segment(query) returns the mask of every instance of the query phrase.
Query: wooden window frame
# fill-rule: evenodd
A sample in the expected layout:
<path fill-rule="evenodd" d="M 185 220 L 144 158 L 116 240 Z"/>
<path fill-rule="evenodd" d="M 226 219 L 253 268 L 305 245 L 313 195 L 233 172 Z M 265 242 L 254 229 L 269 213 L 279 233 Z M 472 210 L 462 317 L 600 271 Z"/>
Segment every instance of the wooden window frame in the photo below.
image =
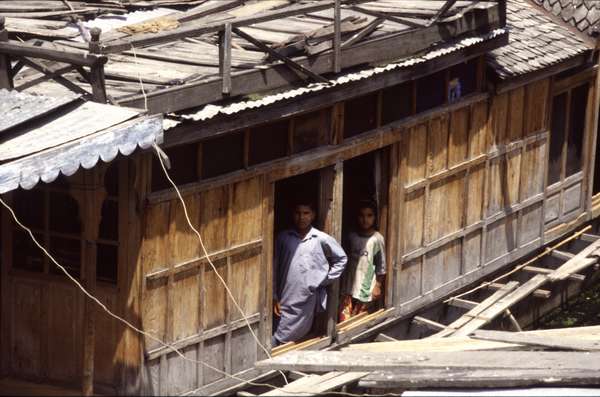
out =
<path fill-rule="evenodd" d="M 588 182 L 590 166 L 588 162 L 590 155 L 589 145 L 591 133 L 590 113 L 593 109 L 595 86 L 594 76 L 588 71 L 583 72 L 557 81 L 553 81 L 549 107 L 548 138 L 547 160 L 545 180 L 545 200 L 552 196 L 558 196 L 558 216 L 548 221 L 544 220 L 544 228 L 548 230 L 562 223 L 567 222 L 578 217 L 585 208 L 587 200 Z M 566 176 L 568 140 L 571 128 L 570 124 L 572 91 L 586 84 L 588 85 L 585 120 L 583 129 L 581 169 L 573 174 Z M 555 98 L 566 93 L 565 126 L 560 158 L 560 179 L 550 185 L 548 184 L 550 159 L 551 131 L 551 116 L 554 111 L 553 107 Z M 579 206 L 566 212 L 564 206 L 566 192 L 577 185 L 581 183 L 581 189 Z"/>

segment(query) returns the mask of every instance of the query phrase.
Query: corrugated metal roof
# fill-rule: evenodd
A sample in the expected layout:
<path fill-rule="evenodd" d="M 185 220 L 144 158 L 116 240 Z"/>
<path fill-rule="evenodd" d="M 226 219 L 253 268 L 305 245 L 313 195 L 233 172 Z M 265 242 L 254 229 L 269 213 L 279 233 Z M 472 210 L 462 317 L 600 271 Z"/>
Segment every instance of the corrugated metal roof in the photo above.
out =
<path fill-rule="evenodd" d="M 59 174 L 72 175 L 81 167 L 88 169 L 94 167 L 100 159 L 105 162 L 111 161 L 120 153 L 125 156 L 130 154 L 138 147 L 145 149 L 151 147 L 153 143 L 162 143 L 162 116 L 141 116 L 140 110 L 87 102 L 69 111 L 59 111 L 47 116 L 49 121 L 39 120 L 22 124 L 18 128 L 6 131 L 8 135 L 0 142 L 0 160 L 8 161 L 0 165 L 0 194 L 21 187 L 29 189 L 35 186 L 39 181 L 50 182 L 57 178 Z M 53 99 L 34 97 L 33 101 L 40 100 L 44 103 L 52 103 Z M 15 91 L 4 93 L 6 98 L 22 95 Z"/>
<path fill-rule="evenodd" d="M 0 119 L 0 133 L 26 122 L 42 116 L 76 100 L 80 96 L 74 95 L 67 95 L 59 97 L 53 97 L 29 94 L 16 91 L 11 91 L 4 89 L 0 89 L 0 113 L 2 116 Z"/>
<path fill-rule="evenodd" d="M 315 83 L 308 86 L 290 90 L 275 94 L 266 96 L 258 100 L 237 102 L 225 105 L 218 105 L 210 104 L 197 111 L 188 113 L 177 113 L 184 120 L 204 121 L 215 117 L 220 114 L 229 115 L 235 114 L 245 110 L 258 108 L 314 92 L 332 88 L 341 85 L 369 78 L 375 75 L 401 68 L 411 67 L 428 61 L 492 39 L 507 32 L 503 29 L 497 29 L 487 34 L 467 37 L 450 44 L 443 45 L 424 54 L 382 66 L 365 69 L 359 72 L 345 74 L 335 79 L 331 80 L 329 84 L 321 83 Z M 165 119 L 164 126 L 165 131 L 172 128 L 181 123 L 179 120 Z"/>
<path fill-rule="evenodd" d="M 48 121 L 35 123 L 24 130 L 20 130 L 19 136 L 0 139 L 0 161 L 4 161 L 25 156 L 68 142 L 78 139 L 113 126 L 140 115 L 140 110 L 109 105 L 92 102 L 85 102 L 72 111 Z"/>

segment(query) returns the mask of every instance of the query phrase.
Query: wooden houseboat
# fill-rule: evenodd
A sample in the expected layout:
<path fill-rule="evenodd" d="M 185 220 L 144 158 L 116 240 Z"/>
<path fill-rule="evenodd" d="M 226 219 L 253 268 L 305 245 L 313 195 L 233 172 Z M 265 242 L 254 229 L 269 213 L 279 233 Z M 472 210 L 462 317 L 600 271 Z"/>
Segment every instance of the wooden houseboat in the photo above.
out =
<path fill-rule="evenodd" d="M 242 316 L 209 262 L 152 145 L 106 164 L 88 164 L 88 170 L 64 169 L 36 186 L 23 182 L 2 191 L 17 215 L 82 285 L 113 312 L 153 337 L 145 336 L 111 316 L 89 299 L 42 254 L 6 211 L 2 213 L 1 332 L 1 372 L 8 385 L 16 379 L 40 384 L 39 393 L 58 385 L 95 393 L 144 394 L 215 394 L 265 374 L 253 365 L 267 355 L 254 337 L 272 354 L 297 348 L 316 349 L 356 341 L 407 316 L 537 250 L 600 214 L 600 184 L 595 176 L 598 114 L 598 55 L 593 7 L 572 26 L 543 1 L 402 1 L 370 0 L 293 1 L 283 0 L 131 1 L 127 7 L 109 2 L 47 0 L 26 8 L 11 0 L 0 3 L 6 27 L 0 30 L 0 87 L 58 98 L 71 90 L 88 99 L 164 115 L 164 142 L 158 142 L 170 166 L 169 173 L 182 193 L 192 223 L 199 229 L 211 259 L 244 312 Z M 289 204 L 300 192 L 318 203 L 318 227 L 341 241 L 352 226 L 352 214 L 361 197 L 378 202 L 380 231 L 385 237 L 388 263 L 383 308 L 359 319 L 337 325 L 338 285 L 330 287 L 327 313 L 317 319 L 311 339 L 271 350 L 273 240 L 289 221 Z M 62 12 L 94 20 L 74 23 L 55 17 Z M 101 13 L 133 11 L 116 22 Z M 144 7 L 164 5 L 184 8 L 138 11 Z"/>

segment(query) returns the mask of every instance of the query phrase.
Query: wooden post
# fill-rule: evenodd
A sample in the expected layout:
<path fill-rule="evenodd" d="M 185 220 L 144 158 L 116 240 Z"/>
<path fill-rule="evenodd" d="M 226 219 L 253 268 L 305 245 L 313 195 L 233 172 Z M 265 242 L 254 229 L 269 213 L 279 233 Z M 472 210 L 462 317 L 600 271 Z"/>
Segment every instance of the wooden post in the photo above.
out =
<path fill-rule="evenodd" d="M 600 178 L 600 175 L 595 175 L 595 165 L 596 161 L 600 161 L 600 159 L 596 159 L 596 148 L 598 144 L 598 131 L 600 107 L 600 71 L 597 69 L 594 84 L 589 87 L 593 90 L 593 97 L 591 105 L 588 107 L 589 111 L 593 114 L 591 126 L 587 127 L 589 132 L 587 135 L 589 140 L 588 151 L 587 174 L 588 178 L 585 208 L 589 213 L 589 219 L 592 219 L 592 198 L 594 194 L 593 190 L 594 186 L 594 178 Z M 597 64 L 600 68 L 600 59 Z"/>
<path fill-rule="evenodd" d="M 92 92 L 94 100 L 101 103 L 106 103 L 107 99 L 106 89 L 105 85 L 104 66 L 100 61 L 90 67 L 90 83 L 92 88 Z M 93 54 L 100 54 L 100 41 L 101 29 L 96 27 L 95 27 L 90 30 L 89 52 Z"/>
<path fill-rule="evenodd" d="M 11 72 L 11 66 L 10 57 L 5 54 L 0 54 L 0 89 L 4 88 L 9 90 L 13 88 L 13 82 Z M 8 32 L 5 27 L 5 17 L 0 15 L 0 42 L 4 41 L 8 41 Z"/>
<path fill-rule="evenodd" d="M 96 266 L 97 248 L 96 241 L 98 237 L 102 204 L 105 194 L 104 190 L 96 188 L 102 185 L 102 179 L 98 169 L 93 169 L 84 175 L 85 185 L 89 188 L 77 195 L 78 200 L 83 211 L 85 221 L 83 231 L 85 244 L 83 269 L 82 274 L 83 284 L 89 293 L 95 296 L 96 288 Z M 86 298 L 84 305 L 84 337 L 82 371 L 82 395 L 89 396 L 94 394 L 95 333 L 95 320 L 96 310 L 95 303 Z"/>
<path fill-rule="evenodd" d="M 341 0 L 335 0 L 334 11 L 334 23 L 333 58 L 333 65 L 334 73 L 339 73 L 341 70 L 341 4 Z"/>
<path fill-rule="evenodd" d="M 222 80 L 222 94 L 227 95 L 231 94 L 231 54 L 232 28 L 231 23 L 226 23 L 224 26 L 224 30 L 219 32 L 219 70 Z"/>
<path fill-rule="evenodd" d="M 320 186 L 319 222 L 324 231 L 332 236 L 340 243 L 342 236 L 343 174 L 343 162 L 339 161 L 333 166 L 321 169 Z M 327 320 L 326 327 L 327 335 L 335 338 L 339 300 L 339 294 L 340 284 L 338 279 L 328 287 L 327 314 Z"/>

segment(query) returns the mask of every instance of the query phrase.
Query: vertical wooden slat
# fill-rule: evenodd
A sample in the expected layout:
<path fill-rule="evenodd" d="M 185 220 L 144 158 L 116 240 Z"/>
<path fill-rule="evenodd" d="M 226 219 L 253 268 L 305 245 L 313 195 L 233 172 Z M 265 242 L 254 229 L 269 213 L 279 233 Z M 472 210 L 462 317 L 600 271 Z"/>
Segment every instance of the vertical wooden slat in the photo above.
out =
<path fill-rule="evenodd" d="M 596 147 L 598 143 L 597 133 L 598 129 L 600 101 L 600 73 L 597 69 L 594 82 L 591 86 L 592 96 L 588 110 L 588 114 L 591 113 L 592 115 L 590 119 L 591 123 L 588 129 L 588 140 L 589 144 L 586 145 L 588 152 L 587 171 L 586 173 L 588 178 L 586 200 L 585 208 L 589 211 L 590 220 L 592 215 L 592 201 L 595 173 L 595 163 L 600 160 L 600 159 L 596 159 Z M 598 65 L 600 70 L 600 59 Z M 596 176 L 600 178 L 600 175 Z"/>
<path fill-rule="evenodd" d="M 82 266 L 82 274 L 85 288 L 93 295 L 96 296 L 96 257 L 97 247 L 96 242 L 98 238 L 99 228 L 101 216 L 102 202 L 106 193 L 103 189 L 98 189 L 102 182 L 101 174 L 99 169 L 95 168 L 90 172 L 84 173 L 84 180 L 86 185 L 96 187 L 95 189 L 86 189 L 83 195 L 79 197 L 80 208 L 83 208 L 83 219 L 85 219 L 83 231 L 84 235 L 85 247 Z M 94 378 L 95 344 L 96 332 L 95 327 L 96 306 L 91 300 L 86 299 L 84 305 L 84 336 L 82 378 L 82 391 L 85 396 L 94 395 Z"/>
<path fill-rule="evenodd" d="M 343 162 L 339 161 L 333 166 L 321 169 L 320 176 L 320 181 L 319 196 L 320 200 L 319 209 L 319 223 L 324 231 L 334 237 L 337 241 L 341 241 L 342 224 L 343 194 Z M 327 326 L 326 324 L 327 335 L 335 338 L 337 318 L 337 311 L 339 303 L 339 280 L 337 280 L 328 287 L 327 316 Z"/>
<path fill-rule="evenodd" d="M 231 184 L 228 189 L 227 223 L 226 224 L 226 246 L 231 246 L 233 228 L 234 226 L 233 222 L 234 188 Z M 227 332 L 225 339 L 224 354 L 224 364 L 225 372 L 230 373 L 232 372 L 232 331 L 230 328 Z M 232 310 L 239 310 L 234 305 L 230 297 L 227 296 L 225 308 L 225 323 L 230 326 L 232 319 Z M 227 257 L 226 262 L 226 267 L 225 271 L 226 273 L 225 281 L 230 284 L 232 280 L 232 270 L 231 257 Z"/>
<path fill-rule="evenodd" d="M 401 208 L 403 208 L 403 199 L 400 195 L 399 167 L 398 150 L 398 145 L 394 144 L 389 147 L 389 166 L 388 207 L 388 223 L 386 239 L 387 243 L 386 257 L 387 261 L 387 266 L 386 287 L 385 296 L 386 306 L 390 307 L 398 303 L 395 293 L 398 280 L 396 276 L 396 270 L 400 255 L 399 246 L 399 239 L 401 234 L 399 230 L 402 220 L 400 217 Z"/>
<path fill-rule="evenodd" d="M 263 241 L 261 279 L 264 286 L 261 290 L 260 305 L 261 309 L 261 318 L 259 331 L 264 345 L 269 347 L 272 331 L 272 312 L 273 306 L 272 302 L 273 290 L 273 276 L 272 272 L 274 235 L 274 194 L 275 188 L 274 183 L 269 181 L 263 177 L 262 218 L 262 237 Z M 262 357 L 262 349 L 258 348 L 258 357 Z"/>
<path fill-rule="evenodd" d="M 228 96 L 231 92 L 231 50 L 232 28 L 231 23 L 225 23 L 223 30 L 219 32 L 219 70 L 222 80 L 222 93 Z"/>

